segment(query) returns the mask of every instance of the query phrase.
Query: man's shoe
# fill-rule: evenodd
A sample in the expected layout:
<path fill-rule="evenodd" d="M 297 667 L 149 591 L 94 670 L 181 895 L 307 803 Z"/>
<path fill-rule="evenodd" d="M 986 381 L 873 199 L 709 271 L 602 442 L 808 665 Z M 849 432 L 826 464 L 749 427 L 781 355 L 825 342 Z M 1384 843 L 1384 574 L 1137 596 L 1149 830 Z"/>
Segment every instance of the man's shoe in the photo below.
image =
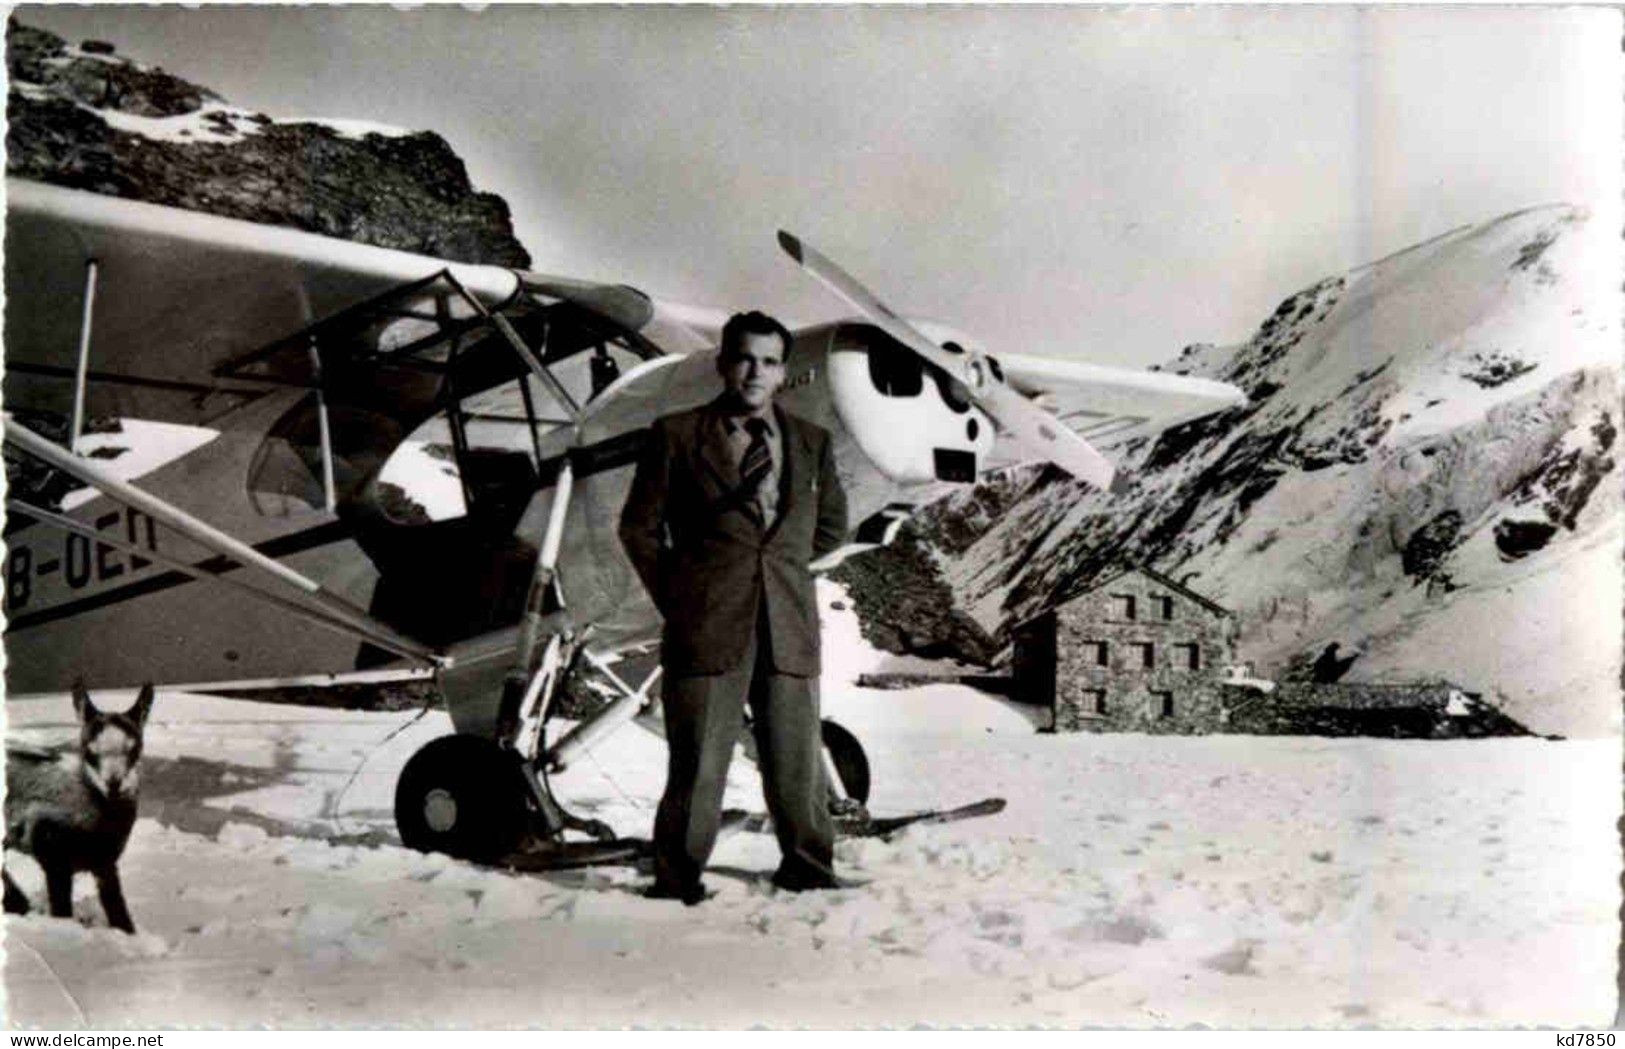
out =
<path fill-rule="evenodd" d="M 677 886 L 656 882 L 643 891 L 643 896 L 648 899 L 679 900 L 686 906 L 695 906 L 707 899 L 712 895 L 700 881 L 686 886 Z"/>
<path fill-rule="evenodd" d="M 799 875 L 791 876 L 778 872 L 773 875 L 771 882 L 773 886 L 784 891 L 799 892 L 859 888 L 869 883 L 865 881 L 835 876 L 813 876 Z"/>

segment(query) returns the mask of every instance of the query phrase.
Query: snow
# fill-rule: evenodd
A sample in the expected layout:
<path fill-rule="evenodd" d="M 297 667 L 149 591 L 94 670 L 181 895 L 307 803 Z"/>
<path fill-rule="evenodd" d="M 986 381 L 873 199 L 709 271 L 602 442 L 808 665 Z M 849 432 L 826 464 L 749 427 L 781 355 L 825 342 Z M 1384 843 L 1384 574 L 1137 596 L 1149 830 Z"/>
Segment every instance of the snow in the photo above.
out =
<path fill-rule="evenodd" d="M 221 102 L 208 102 L 193 112 L 165 117 L 154 117 L 128 112 L 112 107 L 98 107 L 75 101 L 78 107 L 98 117 L 114 130 L 143 137 L 153 141 L 177 143 L 232 143 L 259 132 L 268 119 L 255 111 Z M 394 138 L 417 134 L 411 130 L 369 120 L 317 117 L 276 118 L 277 125 L 314 124 L 327 127 L 343 138 L 358 140 L 374 134 Z M 42 85 L 25 81 L 13 82 L 12 89 L 33 100 L 60 98 Z M 99 61 L 111 65 L 125 65 L 124 59 L 69 49 L 73 58 Z M 46 61 L 59 64 L 69 60 L 65 57 Z"/>
<path fill-rule="evenodd" d="M 362 139 L 371 133 L 388 137 L 405 137 L 418 133 L 411 130 L 370 120 L 326 117 L 292 117 L 277 119 L 277 123 L 282 125 L 301 124 L 317 124 L 330 128 L 342 137 L 354 139 Z"/>
<path fill-rule="evenodd" d="M 1499 573 L 1499 586 L 1476 588 L 1442 596 L 1443 612 L 1418 622 L 1399 607 L 1369 617 L 1373 629 L 1366 658 L 1392 680 L 1418 680 L 1431 673 L 1443 645 L 1465 666 L 1472 666 L 1497 688 L 1491 700 L 1507 714 L 1527 724 L 1539 725 L 1549 705 L 1544 696 L 1553 693 L 1571 698 L 1564 733 L 1607 738 L 1621 732 L 1621 709 L 1618 698 L 1620 624 L 1617 611 L 1625 585 L 1621 570 L 1621 522 L 1617 514 L 1594 533 L 1559 547 L 1550 559 Z M 1486 572 L 1501 566 L 1487 536 L 1464 548 L 1462 578 L 1471 578 L 1474 557 Z"/>
<path fill-rule="evenodd" d="M 720 842 L 707 880 L 717 896 L 693 910 L 638 895 L 648 876 L 626 866 L 524 877 L 398 847 L 390 814 L 395 773 L 417 746 L 450 729 L 446 715 L 322 710 L 168 692 L 160 695 L 149 724 L 142 815 L 120 869 L 140 935 L 134 940 L 107 929 L 88 879 L 79 879 L 75 922 L 7 917 L 6 987 L 12 1024 L 44 1027 L 271 1026 L 981 1025 L 1454 1027 L 1607 1025 L 1614 1009 L 1619 807 L 1617 742 L 1520 739 L 1451 742 L 1040 734 L 1008 706 L 956 685 L 881 693 L 826 681 L 824 708 L 864 738 L 877 775 L 871 807 L 882 814 L 1005 796 L 1001 815 L 838 845 L 840 870 L 866 884 L 825 894 L 783 895 L 765 882 L 778 857 L 770 834 L 740 833 Z M 665 767 L 661 742 L 629 727 L 554 780 L 567 805 L 630 834 L 647 835 Z M 65 696 L 9 703 L 14 739 L 61 740 L 72 730 Z M 736 761 L 725 803 L 760 810 L 753 770 Z M 13 859 L 20 882 L 39 899 L 38 875 L 25 857 Z"/>
<path fill-rule="evenodd" d="M 402 442 L 392 453 L 379 474 L 379 481 L 399 486 L 406 497 L 421 507 L 432 521 L 441 521 L 464 516 L 468 511 L 458 471 L 453 462 L 442 456 L 437 458 L 429 449 L 432 444 L 444 448 L 449 447 L 449 435 L 439 419 L 428 422 L 411 438 Z"/>
<path fill-rule="evenodd" d="M 156 141 L 177 142 L 232 142 L 259 131 L 262 125 L 254 111 L 214 102 L 191 113 L 170 117 L 147 117 L 110 108 L 82 107 L 94 113 L 116 130 L 140 135 Z M 404 137 L 417 133 L 410 130 L 371 121 L 317 117 L 276 118 L 277 125 L 314 124 L 330 128 L 341 137 L 358 140 L 372 134 L 388 137 Z M 221 126 L 223 122 L 229 125 L 230 131 Z M 43 94 L 36 87 L 34 94 Z"/>
<path fill-rule="evenodd" d="M 257 133 L 261 125 L 254 119 L 256 114 L 252 111 L 224 104 L 208 104 L 191 113 L 167 117 L 150 117 L 110 108 L 89 107 L 80 105 L 103 120 L 114 130 L 139 135 L 154 141 L 190 143 L 195 142 L 222 143 L 239 141 L 248 134 Z"/>
<path fill-rule="evenodd" d="M 92 462 L 120 480 L 133 481 L 202 447 L 218 437 L 219 431 L 202 427 L 121 417 L 117 432 L 84 434 L 79 440 L 78 451 L 83 456 L 92 458 Z M 96 489 L 85 487 L 69 492 L 60 502 L 64 512 L 98 497 Z M 93 453 L 103 449 L 120 451 L 111 459 L 93 458 Z"/>

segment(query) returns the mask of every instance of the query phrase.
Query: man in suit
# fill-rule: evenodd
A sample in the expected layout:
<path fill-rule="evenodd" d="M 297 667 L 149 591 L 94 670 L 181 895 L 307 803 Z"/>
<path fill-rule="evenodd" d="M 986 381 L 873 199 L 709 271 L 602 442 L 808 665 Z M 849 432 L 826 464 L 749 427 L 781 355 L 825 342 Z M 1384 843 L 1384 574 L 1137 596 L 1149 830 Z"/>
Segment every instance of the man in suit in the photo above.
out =
<path fill-rule="evenodd" d="M 810 562 L 839 547 L 846 530 L 845 497 L 835 471 L 830 433 L 777 407 L 772 399 L 784 381 L 791 338 L 782 325 L 762 313 L 735 314 L 724 327 L 717 362 L 725 391 L 708 405 L 656 419 L 621 518 L 620 535 L 633 564 L 665 619 L 662 648 L 664 714 L 669 751 L 668 779 L 654 827 L 655 881 L 647 895 L 696 903 L 706 898 L 701 876 L 718 832 L 726 774 L 747 701 L 751 709 L 763 789 L 783 857 L 773 884 L 792 891 L 834 887 L 833 834 L 823 770 L 817 681 L 820 639 Z"/>

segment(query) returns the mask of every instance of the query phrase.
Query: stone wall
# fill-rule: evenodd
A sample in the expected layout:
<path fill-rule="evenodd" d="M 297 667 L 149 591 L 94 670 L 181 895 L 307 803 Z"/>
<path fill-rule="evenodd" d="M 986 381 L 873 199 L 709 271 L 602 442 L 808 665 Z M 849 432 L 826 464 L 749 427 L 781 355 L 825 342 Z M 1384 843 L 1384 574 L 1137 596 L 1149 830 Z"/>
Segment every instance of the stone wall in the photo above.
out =
<path fill-rule="evenodd" d="M 1449 704 L 1451 692 L 1458 690 L 1448 682 L 1432 682 L 1392 684 L 1341 682 L 1331 684 L 1303 682 L 1280 682 L 1268 698 L 1271 706 L 1278 708 L 1295 708 L 1323 706 L 1354 710 L 1395 709 L 1405 707 L 1422 707 L 1442 710 Z"/>
<path fill-rule="evenodd" d="M 1012 657 L 1015 698 L 1051 706 L 1055 731 L 1135 731 L 1182 734 L 1217 731 L 1222 705 L 1217 678 L 1233 659 L 1234 620 L 1225 611 L 1153 575 L 1132 570 L 1062 604 L 1058 609 L 1023 625 L 1017 632 Z"/>
<path fill-rule="evenodd" d="M 1139 687 L 1121 685 L 1115 689 L 1067 690 L 1058 696 L 1054 711 L 1053 730 L 1059 732 L 1139 732 L 1153 734 L 1195 735 L 1226 731 L 1225 687 L 1214 680 L 1191 677 L 1177 682 L 1165 680 Z M 1102 693 L 1106 696 L 1106 708 L 1103 713 L 1091 708 L 1091 700 Z"/>
<path fill-rule="evenodd" d="M 1223 689 L 1226 711 L 1224 732 L 1273 735 L 1368 736 L 1395 738 L 1468 738 L 1530 734 L 1525 727 L 1473 693 L 1467 693 L 1448 682 L 1401 683 L 1397 684 L 1281 682 L 1270 695 L 1227 686 Z"/>
<path fill-rule="evenodd" d="M 1234 619 L 1221 609 L 1152 573 L 1131 571 L 1017 628 L 1012 655 L 1012 698 L 1049 706 L 1053 731 L 1348 736 L 1437 739 L 1528 734 L 1527 729 L 1479 697 L 1447 681 L 1403 683 L 1340 683 L 1280 682 L 1268 693 L 1223 682 L 1224 669 L 1234 662 Z"/>

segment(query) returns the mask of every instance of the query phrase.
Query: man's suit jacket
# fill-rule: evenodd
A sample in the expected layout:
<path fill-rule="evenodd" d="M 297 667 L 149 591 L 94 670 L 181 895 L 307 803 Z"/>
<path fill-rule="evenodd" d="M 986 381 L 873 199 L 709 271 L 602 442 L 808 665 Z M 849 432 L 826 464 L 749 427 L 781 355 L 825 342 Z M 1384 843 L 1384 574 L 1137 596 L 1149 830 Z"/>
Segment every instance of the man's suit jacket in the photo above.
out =
<path fill-rule="evenodd" d="M 751 515 L 741 494 L 739 469 L 727 441 L 720 412 L 714 403 L 655 420 L 621 517 L 620 536 L 639 575 L 665 619 L 661 662 L 669 675 L 717 674 L 733 668 L 744 657 L 761 605 L 765 601 L 773 666 L 782 673 L 811 677 L 819 672 L 819 625 L 809 562 L 840 546 L 847 528 L 845 497 L 835 471 L 829 432 L 774 407 L 783 454 L 778 515 L 766 529 Z"/>

